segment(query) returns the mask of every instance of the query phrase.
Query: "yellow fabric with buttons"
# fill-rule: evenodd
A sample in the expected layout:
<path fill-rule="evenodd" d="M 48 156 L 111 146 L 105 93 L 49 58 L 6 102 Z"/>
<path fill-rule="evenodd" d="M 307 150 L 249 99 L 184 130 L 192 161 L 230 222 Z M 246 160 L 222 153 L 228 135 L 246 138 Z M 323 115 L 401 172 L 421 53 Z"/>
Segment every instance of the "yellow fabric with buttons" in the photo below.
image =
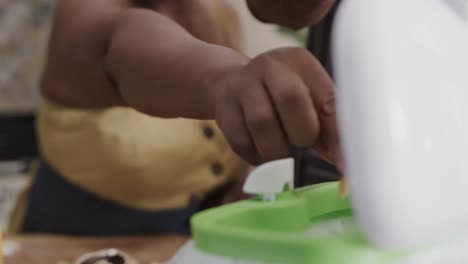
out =
<path fill-rule="evenodd" d="M 40 108 L 38 118 L 38 132 L 43 158 L 69 181 L 103 198 L 131 207 L 148 210 L 178 208 L 187 206 L 193 196 L 201 198 L 218 187 L 230 181 L 234 181 L 244 174 L 248 166 L 232 151 L 214 122 L 184 119 L 167 119 L 155 118 L 124 107 L 117 107 L 101 110 L 86 110 L 65 108 L 44 99 Z"/>

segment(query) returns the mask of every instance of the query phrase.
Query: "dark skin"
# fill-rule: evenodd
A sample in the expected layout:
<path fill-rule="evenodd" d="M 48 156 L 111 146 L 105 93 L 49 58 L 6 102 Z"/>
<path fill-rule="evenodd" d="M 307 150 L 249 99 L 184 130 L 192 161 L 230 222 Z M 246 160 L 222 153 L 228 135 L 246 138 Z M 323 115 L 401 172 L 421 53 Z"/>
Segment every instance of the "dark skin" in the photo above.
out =
<path fill-rule="evenodd" d="M 328 12 L 336 1 L 334 0 L 301 0 L 297 1 L 285 0 L 277 0 L 273 1 L 269 0 L 247 0 L 249 8 L 254 15 L 261 21 L 268 23 L 273 23 L 285 26 L 294 29 L 298 29 L 318 23 Z"/>
<path fill-rule="evenodd" d="M 338 140 L 334 102 L 333 82 L 321 65 L 307 50 L 300 48 L 283 48 L 270 51 L 251 59 L 238 51 L 233 43 L 223 43 L 213 9 L 213 0 L 177 0 L 145 1 L 144 6 L 133 1 L 121 0 L 61 0 L 58 5 L 54 28 L 52 34 L 49 58 L 42 82 L 43 93 L 48 99 L 65 106 L 81 108 L 98 108 L 114 106 L 128 106 L 150 115 L 166 118 L 178 117 L 216 120 L 232 147 L 240 156 L 254 164 L 287 157 L 289 146 L 316 146 L 328 160 L 334 160 L 338 153 Z M 316 22 L 326 14 L 333 1 L 293 1 L 275 0 L 248 0 L 250 9 L 262 21 L 279 23 L 296 29 Z"/>

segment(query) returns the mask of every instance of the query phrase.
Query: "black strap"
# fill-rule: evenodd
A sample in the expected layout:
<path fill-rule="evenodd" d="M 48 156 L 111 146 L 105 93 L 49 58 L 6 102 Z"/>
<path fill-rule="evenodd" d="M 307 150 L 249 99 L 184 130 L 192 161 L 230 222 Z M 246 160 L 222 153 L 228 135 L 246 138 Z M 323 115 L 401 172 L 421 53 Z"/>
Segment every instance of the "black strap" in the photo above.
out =
<path fill-rule="evenodd" d="M 21 232 L 42 233 L 54 233 L 74 235 L 102 236 L 171 233 L 186 235 L 190 234 L 189 218 L 201 208 L 201 201 L 194 200 L 186 207 L 163 210 L 147 211 L 134 208 L 130 208 L 102 198 L 79 187 L 69 182 L 64 178 L 53 168 L 42 160 L 40 166 L 32 184 L 29 194 L 28 204 Z"/>
<path fill-rule="evenodd" d="M 316 25 L 311 27 L 309 32 L 308 41 L 308 48 L 321 63 L 333 78 L 333 73 L 331 57 L 331 35 L 334 19 L 338 6 L 341 1 L 336 1 L 335 5 L 331 9 L 330 11 L 324 19 Z"/>

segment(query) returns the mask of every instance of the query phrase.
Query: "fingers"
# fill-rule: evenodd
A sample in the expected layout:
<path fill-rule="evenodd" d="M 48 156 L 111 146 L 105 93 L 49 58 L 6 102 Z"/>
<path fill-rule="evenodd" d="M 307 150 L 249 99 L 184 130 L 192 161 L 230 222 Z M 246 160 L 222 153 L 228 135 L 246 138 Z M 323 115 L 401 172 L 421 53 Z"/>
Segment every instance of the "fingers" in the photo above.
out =
<path fill-rule="evenodd" d="M 238 155 L 251 164 L 257 165 L 262 163 L 263 159 L 256 150 L 255 145 L 253 141 L 250 136 L 243 118 L 242 117 L 242 111 L 240 107 L 236 107 L 237 109 L 230 113 L 227 113 L 222 120 L 226 120 L 227 122 L 223 124 L 223 121 L 219 120 L 218 124 L 223 130 L 226 137 L 234 152 L 236 152 Z"/>
<path fill-rule="evenodd" d="M 222 130 L 226 138 L 233 150 L 235 152 L 241 157 L 248 162 L 256 165 L 262 163 L 262 158 L 257 151 L 254 143 L 247 128 L 242 108 L 238 101 L 232 99 L 236 96 L 232 93 L 227 93 L 218 99 L 217 104 L 216 120 L 218 125 Z M 231 89 L 233 84 L 227 84 L 228 87 L 227 92 Z"/>
<path fill-rule="evenodd" d="M 309 85 L 309 90 L 311 94 L 321 127 L 320 133 L 316 145 L 317 147 L 327 159 L 336 160 L 340 150 L 339 143 L 339 137 L 337 123 L 336 106 L 334 85 L 322 68 L 317 70 L 322 78 L 317 78 L 316 86 Z"/>
<path fill-rule="evenodd" d="M 334 85 L 331 79 L 317 60 L 305 49 L 293 48 L 286 48 L 272 51 L 253 59 L 245 68 L 228 74 L 229 78 L 224 86 L 222 98 L 217 100 L 217 108 L 216 118 L 227 139 L 235 151 L 245 159 L 254 164 L 286 157 L 290 146 L 307 147 L 315 146 L 325 159 L 335 163 L 339 154 L 339 143 L 336 119 Z"/>
<path fill-rule="evenodd" d="M 303 81 L 294 73 L 278 64 L 273 64 L 265 73 L 265 83 L 271 96 L 273 103 L 280 118 L 283 127 L 286 132 L 289 144 L 295 146 L 304 147 L 313 146 L 317 139 L 319 134 L 320 126 L 317 114 L 307 88 Z"/>
<path fill-rule="evenodd" d="M 264 161 L 269 161 L 287 157 L 288 153 L 288 144 L 278 117 L 265 86 L 259 81 L 247 75 L 248 82 L 243 85 L 250 85 L 248 88 L 244 86 L 244 92 L 241 96 L 240 100 L 243 107 L 243 111 L 249 132 L 258 152 Z"/>
<path fill-rule="evenodd" d="M 293 68 L 304 82 L 309 92 L 309 95 L 312 100 L 320 125 L 320 131 L 315 145 L 326 160 L 336 161 L 340 150 L 337 123 L 335 95 L 335 87 L 331 78 L 316 58 L 309 52 L 303 49 L 290 49 L 288 58 L 286 61 L 289 67 Z"/>

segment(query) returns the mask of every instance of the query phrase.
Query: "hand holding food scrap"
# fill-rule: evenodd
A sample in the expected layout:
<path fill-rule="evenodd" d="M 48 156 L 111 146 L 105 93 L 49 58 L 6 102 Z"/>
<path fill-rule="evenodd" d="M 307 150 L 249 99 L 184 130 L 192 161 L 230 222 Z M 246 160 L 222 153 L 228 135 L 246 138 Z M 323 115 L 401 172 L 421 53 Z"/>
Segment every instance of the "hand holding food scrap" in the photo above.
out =
<path fill-rule="evenodd" d="M 244 67 L 230 70 L 220 76 L 218 80 L 213 83 L 216 87 L 215 116 L 218 124 L 235 151 L 253 164 L 287 157 L 290 146 L 298 146 L 302 147 L 313 146 L 328 160 L 335 161 L 339 154 L 339 150 L 333 82 L 325 70 L 316 59 L 307 50 L 299 48 L 282 48 L 265 53 L 253 59 Z"/>

